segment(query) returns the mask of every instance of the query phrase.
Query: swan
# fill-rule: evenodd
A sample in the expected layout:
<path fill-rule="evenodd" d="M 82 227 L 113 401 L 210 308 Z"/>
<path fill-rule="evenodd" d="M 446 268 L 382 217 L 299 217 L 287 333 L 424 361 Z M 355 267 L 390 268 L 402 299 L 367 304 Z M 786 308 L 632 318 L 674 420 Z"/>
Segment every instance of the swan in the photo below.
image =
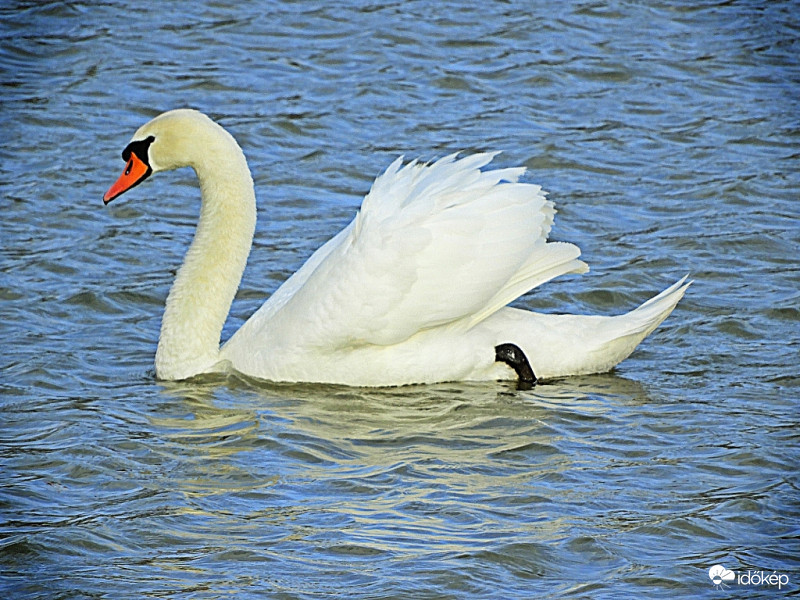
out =
<path fill-rule="evenodd" d="M 525 168 L 482 170 L 496 154 L 450 155 L 427 165 L 398 158 L 376 179 L 353 220 L 341 232 L 322 246 L 220 347 L 221 332 L 244 270 L 257 222 L 254 184 L 243 152 L 231 134 L 200 111 L 181 108 L 161 114 L 138 129 L 123 152 L 124 172 L 103 196 L 105 205 L 157 172 L 188 166 L 194 169 L 200 185 L 202 201 L 196 233 L 168 294 L 155 359 L 156 377 L 166 380 L 186 379 L 199 374 L 233 369 L 247 375 L 278 382 L 314 382 L 364 386 L 392 386 L 466 380 L 513 380 L 533 385 L 537 380 L 608 371 L 621 361 L 670 314 L 690 284 L 685 277 L 628 314 L 618 316 L 548 315 L 506 306 L 521 295 L 559 275 L 588 271 L 577 245 L 546 241 L 556 212 L 539 185 L 518 182 Z"/>

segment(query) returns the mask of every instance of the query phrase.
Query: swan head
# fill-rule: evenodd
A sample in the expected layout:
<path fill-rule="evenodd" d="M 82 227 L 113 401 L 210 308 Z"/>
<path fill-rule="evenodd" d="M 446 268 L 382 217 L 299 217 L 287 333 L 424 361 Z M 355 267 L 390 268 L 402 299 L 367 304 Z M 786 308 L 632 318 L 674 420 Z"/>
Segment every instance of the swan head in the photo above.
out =
<path fill-rule="evenodd" d="M 138 129 L 122 153 L 122 157 L 126 164 L 122 174 L 103 196 L 103 200 L 106 204 L 142 182 L 154 173 L 191 165 L 197 172 L 197 167 L 209 158 L 229 151 L 231 141 L 238 150 L 238 145 L 228 133 L 203 113 L 190 109 L 175 109 L 161 114 Z M 220 143 L 227 147 L 220 147 Z"/>

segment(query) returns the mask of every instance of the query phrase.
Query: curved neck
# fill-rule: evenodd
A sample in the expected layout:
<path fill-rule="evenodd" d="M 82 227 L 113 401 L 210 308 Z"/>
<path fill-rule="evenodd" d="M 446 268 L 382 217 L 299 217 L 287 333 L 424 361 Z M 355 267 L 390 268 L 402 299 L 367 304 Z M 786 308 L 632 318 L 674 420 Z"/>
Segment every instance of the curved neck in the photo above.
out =
<path fill-rule="evenodd" d="M 182 379 L 211 370 L 218 361 L 221 332 L 240 282 L 251 247 L 256 221 L 256 205 L 252 179 L 242 152 L 231 136 L 223 136 L 206 147 L 202 157 L 192 165 L 200 182 L 202 197 L 200 216 L 194 239 L 178 272 L 167 299 L 155 362 L 157 377 L 165 379 Z"/>

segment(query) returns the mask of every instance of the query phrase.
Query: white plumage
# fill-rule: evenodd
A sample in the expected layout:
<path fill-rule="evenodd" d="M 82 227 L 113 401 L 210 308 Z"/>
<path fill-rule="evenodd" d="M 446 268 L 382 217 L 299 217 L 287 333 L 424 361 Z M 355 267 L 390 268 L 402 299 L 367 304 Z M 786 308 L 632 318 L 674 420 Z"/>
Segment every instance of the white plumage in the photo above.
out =
<path fill-rule="evenodd" d="M 249 253 L 255 221 L 255 201 L 250 174 L 238 145 L 222 128 L 197 111 L 179 110 L 163 114 L 138 130 L 131 145 L 151 138 L 145 158 L 153 172 L 185 165 L 194 167 L 201 184 L 203 203 L 198 231 L 168 298 L 156 362 L 158 377 L 181 378 L 230 366 L 249 375 L 277 381 L 314 381 L 366 386 L 514 378 L 516 372 L 495 358 L 495 346 L 511 342 L 522 349 L 539 379 L 608 370 L 623 359 L 670 313 L 689 285 L 685 278 L 629 314 L 616 317 L 543 315 L 506 307 L 518 296 L 558 275 L 587 271 L 573 244 L 546 242 L 556 211 L 539 186 L 518 182 L 525 168 L 482 170 L 495 155 L 448 156 L 428 165 L 396 159 L 376 180 L 352 223 L 310 257 L 220 349 L 219 336 Z"/>

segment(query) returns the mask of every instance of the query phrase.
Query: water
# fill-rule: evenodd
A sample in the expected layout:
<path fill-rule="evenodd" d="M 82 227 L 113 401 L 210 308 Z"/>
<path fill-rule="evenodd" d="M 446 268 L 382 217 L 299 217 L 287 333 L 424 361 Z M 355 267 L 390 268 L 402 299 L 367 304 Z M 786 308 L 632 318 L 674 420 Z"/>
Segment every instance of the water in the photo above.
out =
<path fill-rule="evenodd" d="M 161 2 L 152 6 L 122 0 L 110 2 L 17 2 L 0 7 L 2 279 L 0 590 L 7 598 L 463 598 L 780 597 L 800 590 L 798 467 L 799 230 L 800 14 L 796 2 L 312 3 Z M 311 252 L 349 221 L 373 178 L 398 154 L 431 159 L 456 150 L 503 150 L 498 165 L 524 164 L 560 207 L 554 237 L 579 244 L 593 272 L 550 283 L 518 304 L 547 311 L 621 313 L 691 271 L 695 284 L 667 322 L 612 374 L 569 379 L 518 392 L 512 384 L 449 384 L 382 390 L 263 383 L 234 376 L 168 384 L 155 381 L 152 366 L 163 300 L 195 225 L 198 193 L 190 171 L 162 174 L 104 209 L 100 197 L 123 167 L 118 155 L 138 126 L 162 110 L 183 105 L 208 112 L 234 133 L 247 153 L 256 181 L 260 215 L 255 247 L 224 335 L 229 335 Z M 788 575 L 786 586 L 731 584 L 715 591 L 707 572 L 714 566 Z"/>

